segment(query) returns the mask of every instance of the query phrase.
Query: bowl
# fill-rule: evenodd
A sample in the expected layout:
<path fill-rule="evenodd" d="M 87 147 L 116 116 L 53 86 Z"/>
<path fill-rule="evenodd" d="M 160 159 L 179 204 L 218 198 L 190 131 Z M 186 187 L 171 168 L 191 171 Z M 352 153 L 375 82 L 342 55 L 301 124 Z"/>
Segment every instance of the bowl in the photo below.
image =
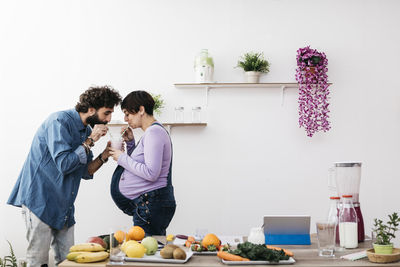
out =
<path fill-rule="evenodd" d="M 376 254 L 374 251 L 374 249 L 371 249 L 367 250 L 367 254 L 369 261 L 376 263 L 386 263 L 395 262 L 400 260 L 400 249 L 398 248 L 393 248 L 393 253 L 391 254 Z"/>

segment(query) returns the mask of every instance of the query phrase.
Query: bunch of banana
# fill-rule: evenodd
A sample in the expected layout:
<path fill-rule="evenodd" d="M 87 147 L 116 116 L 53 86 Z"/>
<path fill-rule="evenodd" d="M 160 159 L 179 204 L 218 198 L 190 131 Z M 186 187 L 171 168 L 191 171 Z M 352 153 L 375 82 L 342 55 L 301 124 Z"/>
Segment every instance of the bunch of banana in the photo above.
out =
<path fill-rule="evenodd" d="M 74 246 L 70 247 L 70 252 L 67 256 L 67 260 L 75 261 L 79 263 L 85 263 L 102 261 L 108 258 L 109 254 L 107 254 L 109 253 L 104 251 L 104 247 L 99 244 L 95 243 L 81 243 L 83 244 L 72 245 Z"/>

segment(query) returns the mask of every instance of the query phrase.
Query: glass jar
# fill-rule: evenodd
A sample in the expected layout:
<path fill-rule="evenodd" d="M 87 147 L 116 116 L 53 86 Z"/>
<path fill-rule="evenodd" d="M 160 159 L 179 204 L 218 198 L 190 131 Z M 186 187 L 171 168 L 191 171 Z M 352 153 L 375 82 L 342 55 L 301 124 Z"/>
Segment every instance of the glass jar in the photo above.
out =
<path fill-rule="evenodd" d="M 262 227 L 254 227 L 253 229 L 252 227 L 250 233 L 248 237 L 248 242 L 250 242 L 254 244 L 260 244 L 264 245 L 265 243 L 265 237 L 264 232 Z"/>
<path fill-rule="evenodd" d="M 183 123 L 184 121 L 184 107 L 178 106 L 180 107 L 175 107 L 175 122 L 178 123 Z"/>
<path fill-rule="evenodd" d="M 339 231 L 340 247 L 345 248 L 358 248 L 358 234 L 357 219 L 357 215 L 353 203 L 352 199 L 352 195 L 342 195 L 342 202 L 341 209 L 339 215 Z"/>
<path fill-rule="evenodd" d="M 195 123 L 200 123 L 201 121 L 201 107 L 193 107 L 192 110 L 192 122 Z"/>

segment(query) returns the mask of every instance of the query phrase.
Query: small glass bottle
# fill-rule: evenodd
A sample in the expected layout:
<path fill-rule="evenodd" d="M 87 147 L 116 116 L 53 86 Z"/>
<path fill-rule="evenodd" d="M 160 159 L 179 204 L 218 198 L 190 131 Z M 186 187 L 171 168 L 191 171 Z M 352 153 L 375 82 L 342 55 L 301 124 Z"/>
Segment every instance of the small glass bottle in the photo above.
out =
<path fill-rule="evenodd" d="M 342 195 L 342 204 L 341 209 L 339 215 L 339 229 L 340 247 L 345 248 L 358 248 L 358 238 L 357 219 L 357 215 L 353 203 L 352 199 L 352 195 Z"/>
<path fill-rule="evenodd" d="M 180 107 L 175 107 L 175 122 L 178 123 L 183 123 L 184 121 L 184 107 L 178 106 Z"/>
<path fill-rule="evenodd" d="M 201 121 L 201 107 L 193 107 L 192 110 L 192 122 L 195 123 L 200 123 Z"/>

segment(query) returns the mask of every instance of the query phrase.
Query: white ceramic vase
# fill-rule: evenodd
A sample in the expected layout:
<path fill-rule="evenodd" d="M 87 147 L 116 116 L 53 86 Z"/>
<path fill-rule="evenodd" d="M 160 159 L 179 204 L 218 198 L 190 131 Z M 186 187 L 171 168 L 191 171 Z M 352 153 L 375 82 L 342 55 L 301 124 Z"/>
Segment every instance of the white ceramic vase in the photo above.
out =
<path fill-rule="evenodd" d="M 248 71 L 246 72 L 245 72 L 247 80 L 247 83 L 259 83 L 259 79 L 261 74 L 261 72 L 252 71 Z"/>

